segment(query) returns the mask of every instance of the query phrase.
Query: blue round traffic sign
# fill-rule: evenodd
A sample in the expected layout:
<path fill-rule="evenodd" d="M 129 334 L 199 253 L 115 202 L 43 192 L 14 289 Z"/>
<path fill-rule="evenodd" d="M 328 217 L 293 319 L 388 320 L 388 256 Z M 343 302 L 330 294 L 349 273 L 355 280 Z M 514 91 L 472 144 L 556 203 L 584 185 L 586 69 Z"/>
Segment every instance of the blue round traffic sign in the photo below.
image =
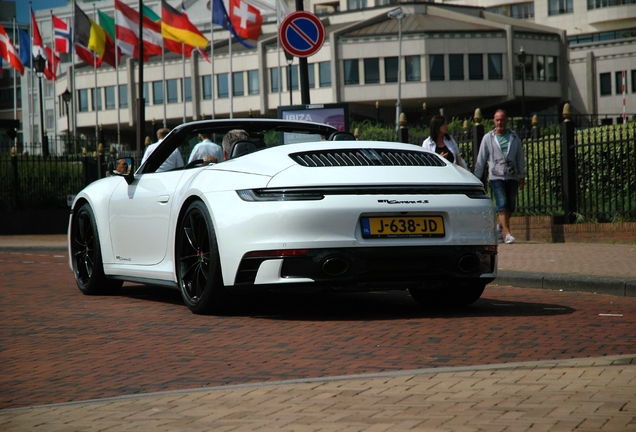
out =
<path fill-rule="evenodd" d="M 324 26 L 320 20 L 315 14 L 305 11 L 295 11 L 286 16 L 279 27 L 279 39 L 281 44 L 286 51 L 294 56 L 301 57 L 308 57 L 316 53 L 323 45 L 325 38 L 325 31 Z"/>

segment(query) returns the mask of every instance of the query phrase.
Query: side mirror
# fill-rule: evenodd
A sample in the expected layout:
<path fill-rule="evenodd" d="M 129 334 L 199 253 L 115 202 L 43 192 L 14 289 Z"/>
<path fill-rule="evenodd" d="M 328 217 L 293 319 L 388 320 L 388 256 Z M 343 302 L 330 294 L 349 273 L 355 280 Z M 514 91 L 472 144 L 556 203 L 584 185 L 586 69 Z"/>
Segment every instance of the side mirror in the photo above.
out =
<path fill-rule="evenodd" d="M 120 176 L 124 177 L 129 185 L 134 179 L 134 158 L 130 157 L 122 157 L 114 160 L 113 168 L 110 172 L 111 175 Z"/>

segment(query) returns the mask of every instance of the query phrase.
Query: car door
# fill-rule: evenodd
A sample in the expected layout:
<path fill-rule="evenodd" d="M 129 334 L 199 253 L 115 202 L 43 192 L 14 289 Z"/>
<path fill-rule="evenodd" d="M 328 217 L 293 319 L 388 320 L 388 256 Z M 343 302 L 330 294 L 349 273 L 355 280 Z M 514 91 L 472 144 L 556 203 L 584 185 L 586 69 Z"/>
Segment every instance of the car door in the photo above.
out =
<path fill-rule="evenodd" d="M 140 174 L 130 185 L 123 180 L 116 188 L 110 198 L 109 213 L 109 221 L 111 228 L 111 239 L 115 261 L 120 264 L 143 265 L 152 265 L 160 263 L 166 255 L 169 233 L 172 228 L 173 211 L 179 211 L 174 206 L 175 195 L 178 185 L 186 171 L 181 170 L 166 172 Z"/>

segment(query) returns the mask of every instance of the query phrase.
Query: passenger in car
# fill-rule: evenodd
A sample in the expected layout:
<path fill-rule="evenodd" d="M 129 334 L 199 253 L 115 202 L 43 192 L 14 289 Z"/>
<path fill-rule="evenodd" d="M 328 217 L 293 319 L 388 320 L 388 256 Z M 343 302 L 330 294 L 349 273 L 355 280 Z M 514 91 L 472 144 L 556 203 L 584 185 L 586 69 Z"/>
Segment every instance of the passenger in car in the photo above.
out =
<path fill-rule="evenodd" d="M 448 123 L 446 118 L 442 116 L 434 116 L 431 121 L 430 126 L 430 136 L 423 142 L 422 147 L 438 154 L 455 164 L 467 169 L 466 163 L 464 161 L 461 157 L 458 144 L 448 132 Z"/>
<path fill-rule="evenodd" d="M 170 155 L 161 165 L 155 172 L 162 172 L 169 171 L 173 169 L 180 168 L 184 167 L 183 159 L 180 152 L 177 147 Z M 152 144 L 147 147 L 142 160 L 142 165 L 146 160 L 152 153 L 158 147 L 165 137 L 171 130 L 167 128 L 162 128 L 157 131 L 157 136 L 158 140 L 156 143 Z"/>
<path fill-rule="evenodd" d="M 211 134 L 199 134 L 199 143 L 195 145 L 190 155 L 188 162 L 189 163 L 195 160 L 203 160 L 205 164 L 210 163 L 215 163 L 224 160 L 223 151 L 222 147 L 211 141 Z"/>
<path fill-rule="evenodd" d="M 245 140 L 250 140 L 250 134 L 244 130 L 240 129 L 233 129 L 228 132 L 224 137 L 222 142 L 223 148 L 223 155 L 225 160 L 229 159 L 230 153 L 232 146 L 236 141 Z"/>

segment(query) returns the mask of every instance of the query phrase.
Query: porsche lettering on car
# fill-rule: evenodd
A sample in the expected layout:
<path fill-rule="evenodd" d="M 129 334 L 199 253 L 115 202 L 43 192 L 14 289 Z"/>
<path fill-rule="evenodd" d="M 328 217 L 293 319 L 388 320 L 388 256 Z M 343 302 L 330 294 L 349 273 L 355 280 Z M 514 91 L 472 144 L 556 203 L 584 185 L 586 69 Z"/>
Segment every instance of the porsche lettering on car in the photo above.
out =
<path fill-rule="evenodd" d="M 390 142 L 356 140 L 353 135 L 324 124 L 288 120 L 234 119 L 194 121 L 175 127 L 136 170 L 134 158 L 127 158 L 131 169 L 91 183 L 76 196 L 72 205 L 68 233 L 69 263 L 80 291 L 91 295 L 117 292 L 125 281 L 176 288 L 192 313 L 219 313 L 232 295 L 272 290 L 287 292 L 408 290 L 413 298 L 424 307 L 461 306 L 474 303 L 497 274 L 497 244 L 494 208 L 479 179 L 436 154 L 414 145 Z M 246 138 L 226 146 L 226 160 L 211 164 L 203 160 L 186 161 L 200 134 L 213 137 L 219 144 L 228 131 L 240 129 L 248 133 Z M 162 166 L 177 150 L 185 165 L 164 172 Z"/>

